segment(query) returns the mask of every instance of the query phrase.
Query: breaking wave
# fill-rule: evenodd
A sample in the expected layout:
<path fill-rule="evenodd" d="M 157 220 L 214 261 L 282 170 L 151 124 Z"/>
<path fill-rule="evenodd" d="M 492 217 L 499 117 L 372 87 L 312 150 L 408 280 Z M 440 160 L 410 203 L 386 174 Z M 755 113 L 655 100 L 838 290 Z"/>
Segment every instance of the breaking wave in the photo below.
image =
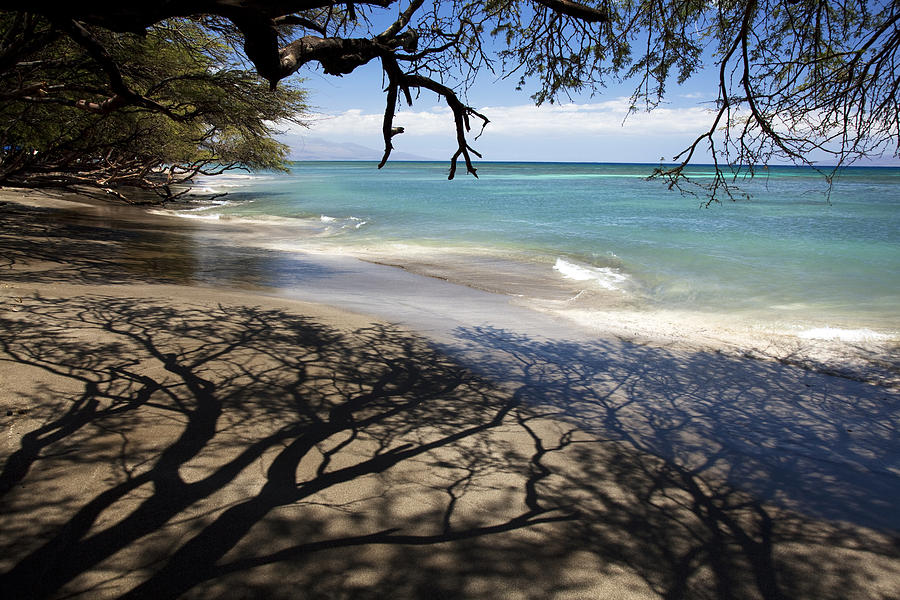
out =
<path fill-rule="evenodd" d="M 611 290 L 622 290 L 630 279 L 628 275 L 622 273 L 617 269 L 609 267 L 597 267 L 573 263 L 558 257 L 555 263 L 553 269 L 561 274 L 564 278 L 580 281 L 589 281 L 595 283 L 604 289 Z"/>

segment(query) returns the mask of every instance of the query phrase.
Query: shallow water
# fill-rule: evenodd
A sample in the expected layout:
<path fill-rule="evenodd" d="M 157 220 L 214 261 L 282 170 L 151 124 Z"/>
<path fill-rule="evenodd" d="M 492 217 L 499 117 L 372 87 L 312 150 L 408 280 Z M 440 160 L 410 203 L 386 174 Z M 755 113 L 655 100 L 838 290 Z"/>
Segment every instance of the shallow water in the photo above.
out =
<path fill-rule="evenodd" d="M 828 196 L 824 179 L 812 169 L 774 167 L 752 181 L 739 182 L 749 198 L 705 208 L 700 200 L 669 191 L 662 184 L 644 179 L 653 170 L 651 165 L 496 163 L 481 164 L 480 179 L 446 180 L 444 163 L 394 163 L 379 172 L 372 163 L 337 162 L 333 163 L 293 163 L 291 173 L 230 174 L 202 181 L 195 202 L 178 208 L 179 215 L 209 220 L 228 220 L 250 226 L 252 243 L 275 249 L 348 253 L 487 290 L 581 311 L 620 309 L 718 315 L 745 321 L 749 326 L 793 333 L 799 336 L 856 339 L 894 337 L 900 327 L 900 168 L 851 168 L 842 173 Z M 202 194 L 229 193 L 209 203 Z M 709 175 L 700 167 L 694 176 Z"/>

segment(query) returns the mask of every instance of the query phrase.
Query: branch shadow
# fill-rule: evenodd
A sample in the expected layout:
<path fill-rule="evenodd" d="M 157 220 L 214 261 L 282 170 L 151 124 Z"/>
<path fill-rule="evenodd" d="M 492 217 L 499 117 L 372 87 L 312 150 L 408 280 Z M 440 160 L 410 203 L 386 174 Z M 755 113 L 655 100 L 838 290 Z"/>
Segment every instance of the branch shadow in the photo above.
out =
<path fill-rule="evenodd" d="M 11 298 L 0 319 L 0 360 L 14 364 L 24 380 L 10 387 L 24 408 L 3 419 L 13 444 L 3 456 L 0 486 L 0 591 L 4 597 L 297 597 L 406 597 L 415 598 L 591 596 L 694 598 L 797 598 L 898 597 L 898 398 L 893 392 L 863 393 L 859 383 L 761 363 L 612 343 L 549 342 L 490 328 L 461 329 L 457 334 L 482 374 L 476 377 L 410 334 L 382 325 L 347 333 L 283 311 L 243 307 L 175 306 L 161 301 L 96 296 L 75 299 Z M 19 283 L 224 283 L 241 286 L 277 285 L 335 273 L 300 260 L 274 265 L 282 255 L 194 242 L 192 228 L 154 229 L 110 215 L 65 213 L 4 204 L 0 208 L 4 282 Z"/>
<path fill-rule="evenodd" d="M 19 313 L 0 312 L 0 359 L 33 376 L 16 389 L 30 412 L 4 419 L 17 442 L 0 471 L 0 596 L 5 597 L 104 597 L 437 598 L 492 597 L 842 598 L 896 583 L 897 540 L 883 533 L 816 521 L 767 505 L 733 485 L 724 466 L 732 455 L 691 436 L 715 427 L 696 405 L 714 389 L 730 390 L 711 372 L 705 384 L 685 389 L 697 365 L 653 362 L 647 349 L 616 357 L 612 348 L 550 345 L 491 329 L 461 331 L 485 355 L 481 365 L 490 378 L 466 370 L 415 336 L 383 324 L 347 332 L 283 310 L 241 306 L 179 306 L 159 300 L 96 296 L 63 299 L 25 298 Z M 653 411 L 641 400 L 653 393 Z"/>
<path fill-rule="evenodd" d="M 597 460 L 604 453 L 593 446 L 574 460 L 583 469 L 555 493 L 559 501 L 578 507 L 584 518 L 577 521 L 585 544 L 608 560 L 627 560 L 662 597 L 768 598 L 895 597 L 900 593 L 900 517 L 895 508 L 900 489 L 900 395 L 888 389 L 768 362 L 735 359 L 712 353 L 675 351 L 615 341 L 575 343 L 538 339 L 489 326 L 457 329 L 458 346 L 444 350 L 464 357 L 479 373 L 518 391 L 529 411 L 557 418 L 607 444 L 607 460 Z M 874 554 L 887 558 L 887 581 L 873 585 L 858 575 Z M 702 592 L 692 586 L 697 576 L 708 576 L 713 587 Z M 858 557 L 837 550 L 866 548 Z M 833 557 L 810 549 L 834 549 Z M 589 498 L 589 507 L 577 503 L 576 498 Z M 793 547 L 797 555 L 785 554 L 784 547 Z M 856 536 L 866 527 L 865 543 Z"/>
<path fill-rule="evenodd" d="M 422 340 L 380 324 L 346 333 L 282 311 L 243 307 L 173 307 L 166 303 L 127 298 L 93 297 L 73 299 L 28 298 L 18 305 L 27 317 L 2 318 L 2 360 L 45 372 L 41 385 L 23 394 L 35 427 L 22 433 L 17 449 L 6 457 L 0 477 L 3 505 L 0 549 L 6 571 L 0 580 L 3 597 L 52 597 L 72 595 L 172 598 L 228 578 L 250 586 L 244 572 L 288 561 L 310 562 L 310 555 L 351 547 L 437 545 L 572 519 L 572 514 L 519 491 L 520 483 L 544 476 L 523 472 L 512 443 L 504 454 L 486 443 L 490 433 L 507 429 L 519 398 L 502 394 L 433 351 Z M 474 493 L 479 506 L 461 508 Z"/>

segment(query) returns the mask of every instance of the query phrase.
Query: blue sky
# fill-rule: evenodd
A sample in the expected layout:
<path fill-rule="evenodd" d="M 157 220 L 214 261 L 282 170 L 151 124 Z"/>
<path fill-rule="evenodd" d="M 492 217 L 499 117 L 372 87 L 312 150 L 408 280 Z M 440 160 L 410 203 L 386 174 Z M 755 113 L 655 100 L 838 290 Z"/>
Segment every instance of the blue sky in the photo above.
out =
<path fill-rule="evenodd" d="M 491 120 L 479 139 L 471 143 L 487 160 L 618 162 L 658 162 L 663 157 L 670 159 L 709 127 L 710 119 L 702 103 L 716 98 L 715 78 L 700 74 L 670 94 L 669 104 L 650 114 L 633 114 L 626 119 L 629 100 L 635 84 L 612 85 L 596 95 L 578 95 L 563 104 L 535 106 L 530 96 L 536 89 L 516 90 L 516 79 L 503 79 L 483 70 L 467 94 L 467 102 Z M 343 77 L 326 76 L 316 69 L 300 71 L 314 111 L 308 130 L 294 129 L 288 141 L 293 146 L 302 145 L 305 136 L 339 143 L 349 142 L 377 149 L 383 148 L 381 128 L 385 105 L 381 64 L 376 60 Z M 393 139 L 395 150 L 437 160 L 447 160 L 456 150 L 455 132 L 451 113 L 442 99 L 429 92 L 422 92 L 411 107 L 403 106 L 395 118 L 395 125 L 405 127 L 405 132 Z M 382 29 L 394 18 L 393 11 L 373 11 L 373 29 Z M 489 48 L 494 42 L 489 36 L 484 42 Z"/>
<path fill-rule="evenodd" d="M 709 127 L 712 117 L 709 111 L 717 95 L 715 69 L 706 69 L 678 87 L 673 80 L 669 86 L 665 104 L 650 112 L 627 113 L 634 82 L 604 87 L 595 95 L 584 94 L 558 104 L 535 107 L 528 90 L 516 91 L 514 81 L 501 79 L 489 73 L 483 74 L 468 91 L 468 103 L 492 120 L 480 138 L 471 144 L 483 155 L 483 160 L 507 161 L 660 162 L 669 161 Z M 293 147 L 301 147 L 306 139 L 316 138 L 334 143 L 352 143 L 376 149 L 382 149 L 381 126 L 385 101 L 380 63 L 374 61 L 343 77 L 325 76 L 320 70 L 308 69 L 300 72 L 313 110 L 308 128 L 292 128 L 284 139 Z M 404 105 L 395 116 L 395 125 L 405 127 L 405 133 L 394 138 L 394 150 L 434 160 L 448 160 L 456 149 L 452 115 L 443 100 L 429 92 L 422 92 L 411 108 Z M 886 157 L 868 164 L 900 164 L 897 159 Z M 709 154 L 697 153 L 694 163 L 709 162 Z"/>
<path fill-rule="evenodd" d="M 486 74 L 468 91 L 468 102 L 492 121 L 473 145 L 488 160 L 619 162 L 658 162 L 661 157 L 669 159 L 709 126 L 710 118 L 703 100 L 715 97 L 715 86 L 704 85 L 700 77 L 672 93 L 668 103 L 650 113 L 631 114 L 626 120 L 631 86 L 607 87 L 594 96 L 582 95 L 558 104 L 535 107 L 528 90 L 516 91 L 514 82 Z M 381 125 L 385 105 L 380 65 L 374 62 L 340 78 L 327 76 L 315 71 L 303 72 L 303 86 L 309 90 L 309 101 L 313 109 L 308 129 L 292 128 L 289 143 L 302 144 L 303 137 L 319 138 L 338 143 L 350 142 L 374 148 L 382 148 Z M 405 133 L 393 139 L 396 150 L 438 160 L 448 159 L 456 149 L 452 116 L 444 102 L 434 94 L 423 91 L 411 107 L 401 106 L 394 123 L 405 128 Z"/>

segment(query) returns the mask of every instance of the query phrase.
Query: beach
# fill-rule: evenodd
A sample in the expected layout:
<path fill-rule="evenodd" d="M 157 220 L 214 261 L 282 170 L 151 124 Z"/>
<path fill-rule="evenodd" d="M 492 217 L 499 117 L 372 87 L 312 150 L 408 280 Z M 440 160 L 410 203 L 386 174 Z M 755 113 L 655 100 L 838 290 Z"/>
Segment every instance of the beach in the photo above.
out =
<path fill-rule="evenodd" d="M 900 598 L 900 403 L 892 345 L 867 366 L 846 368 L 791 347 L 765 348 L 680 333 L 677 324 L 660 335 L 616 317 L 584 327 L 577 320 L 506 295 L 343 253 L 287 251 L 232 242 L 244 234 L 242 223 L 205 223 L 108 203 L 103 197 L 0 189 L 0 417 L 6 437 L 0 457 L 0 596 L 11 598 L 299 598 Z"/>
<path fill-rule="evenodd" d="M 847 168 L 829 189 L 814 168 L 772 167 L 757 179 L 737 184 L 748 197 L 707 206 L 646 179 L 654 165 L 566 163 L 484 163 L 481 178 L 446 185 L 438 163 L 399 163 L 384 171 L 367 162 L 290 163 L 288 173 L 233 173 L 199 180 L 191 195 L 151 212 L 193 222 L 206 240 L 198 246 L 242 246 L 241 253 L 277 250 L 277 256 L 294 256 L 294 269 L 314 254 L 345 273 L 348 284 L 320 295 L 320 286 L 293 286 L 289 277 L 273 283 L 287 293 L 331 305 L 354 295 L 353 279 L 378 292 L 346 307 L 395 321 L 398 308 L 411 306 L 396 288 L 420 288 L 420 281 L 341 257 L 397 268 L 459 285 L 431 295 L 430 302 L 461 294 L 458 286 L 504 295 L 516 304 L 566 322 L 572 328 L 595 336 L 760 357 L 881 384 L 897 384 L 900 340 L 900 250 L 897 187 L 900 169 Z M 443 303 L 441 316 L 481 301 L 470 294 L 464 303 Z M 713 172 L 703 165 L 692 168 L 691 177 L 707 180 Z M 391 299 L 384 308 L 370 300 L 374 296 Z M 507 303 L 491 309 L 491 313 L 508 313 Z M 283 273 L 285 260 L 267 270 Z M 418 318 L 415 327 L 435 328 Z M 202 263 L 206 256 L 200 249 L 194 256 Z"/>

